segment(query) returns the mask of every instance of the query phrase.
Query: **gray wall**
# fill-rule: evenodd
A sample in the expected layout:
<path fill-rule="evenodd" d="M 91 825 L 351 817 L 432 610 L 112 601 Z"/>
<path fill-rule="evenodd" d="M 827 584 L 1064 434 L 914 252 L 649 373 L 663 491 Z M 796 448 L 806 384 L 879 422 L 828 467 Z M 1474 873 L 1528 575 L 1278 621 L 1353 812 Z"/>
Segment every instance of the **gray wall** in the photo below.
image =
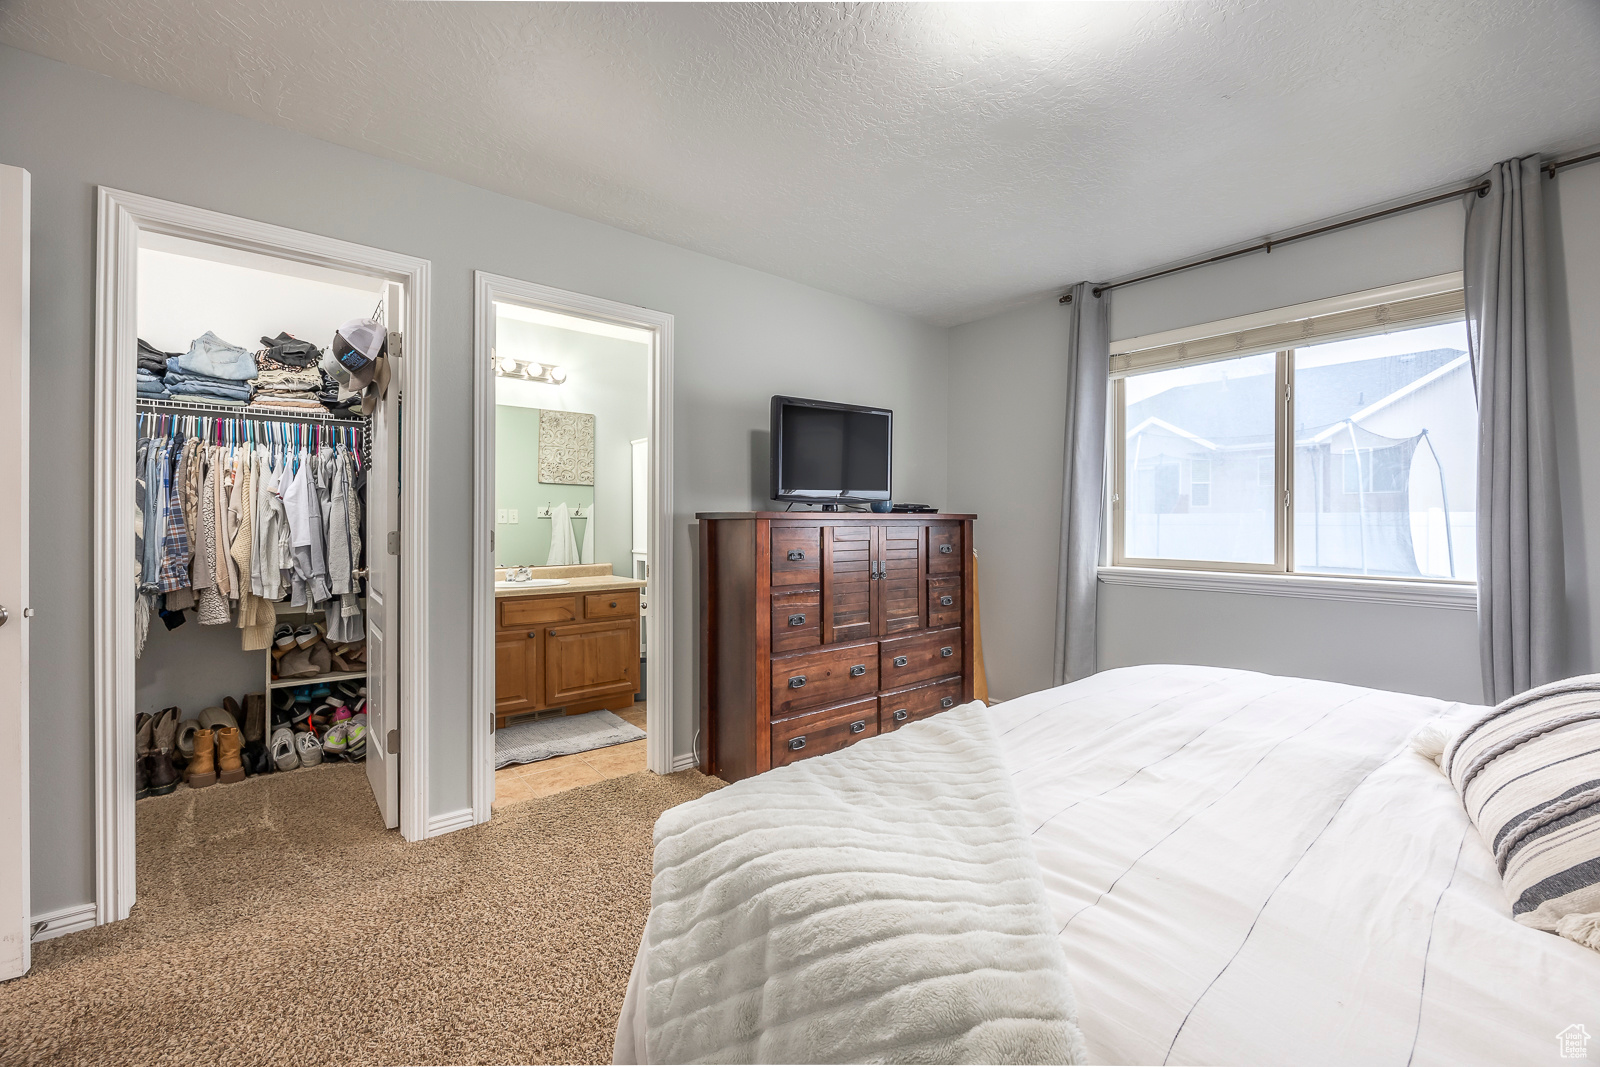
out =
<path fill-rule="evenodd" d="M 33 172 L 32 581 L 38 612 L 32 631 L 33 904 L 39 914 L 92 900 L 92 800 L 91 486 L 95 186 L 103 184 L 424 257 L 433 264 L 429 475 L 432 482 L 431 783 L 434 814 L 468 807 L 470 591 L 472 271 L 480 269 L 673 313 L 677 329 L 674 617 L 674 748 L 689 752 L 696 699 L 693 513 L 764 504 L 767 397 L 781 392 L 884 405 L 897 410 L 896 494 L 937 503 L 946 500 L 947 333 L 881 309 L 440 177 L 112 80 L 10 48 L 0 48 L 0 98 L 8 105 L 0 131 L 0 160 Z"/>
<path fill-rule="evenodd" d="M 1063 371 L 1068 310 L 1051 299 L 951 330 L 951 394 L 958 413 L 951 434 L 951 507 L 977 511 L 985 646 L 992 690 L 1009 697 L 1049 685 L 1059 529 Z M 1459 610 L 1101 584 L 1099 654 L 1102 668 L 1156 662 L 1201 663 L 1307 676 L 1475 702 L 1481 698 L 1474 613 Z M 1119 339 L 1460 270 L 1463 214 L 1459 204 L 1448 203 L 1221 264 L 1118 290 L 1112 298 L 1112 337 Z M 1600 308 L 1587 295 L 1600 291 L 1600 167 L 1588 167 L 1547 182 L 1555 301 L 1552 318 L 1573 637 L 1571 672 L 1592 670 L 1599 661 L 1600 601 L 1588 591 L 1588 561 L 1600 524 L 1600 441 Z"/>

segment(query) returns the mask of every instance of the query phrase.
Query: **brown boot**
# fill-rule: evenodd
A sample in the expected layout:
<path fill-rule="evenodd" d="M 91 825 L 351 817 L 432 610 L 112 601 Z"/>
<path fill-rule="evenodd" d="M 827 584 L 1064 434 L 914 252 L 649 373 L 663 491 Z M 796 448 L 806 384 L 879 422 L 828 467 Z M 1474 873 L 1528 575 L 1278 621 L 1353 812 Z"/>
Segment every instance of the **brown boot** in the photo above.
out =
<path fill-rule="evenodd" d="M 242 729 L 243 739 L 246 743 L 258 743 L 265 744 L 266 736 L 266 693 L 251 693 L 246 696 L 244 725 Z"/>
<path fill-rule="evenodd" d="M 185 772 L 185 781 L 193 788 L 207 787 L 215 784 L 217 780 L 215 768 L 215 743 L 211 729 L 201 728 L 195 731 L 193 736 L 194 750 Z"/>
<path fill-rule="evenodd" d="M 217 771 L 219 780 L 224 783 L 232 783 L 241 781 L 246 777 L 241 760 L 241 733 L 238 728 L 221 727 L 215 731 L 217 741 Z"/>

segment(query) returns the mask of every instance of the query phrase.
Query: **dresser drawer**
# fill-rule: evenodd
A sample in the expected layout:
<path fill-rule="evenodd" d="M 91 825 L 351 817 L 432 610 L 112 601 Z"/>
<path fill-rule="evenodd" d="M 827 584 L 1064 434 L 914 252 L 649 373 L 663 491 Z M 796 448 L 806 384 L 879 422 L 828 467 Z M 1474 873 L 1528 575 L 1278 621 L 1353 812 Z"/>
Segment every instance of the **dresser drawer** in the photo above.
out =
<path fill-rule="evenodd" d="M 585 594 L 584 601 L 585 619 L 594 620 L 606 618 L 635 617 L 639 615 L 639 594 L 634 590 Z"/>
<path fill-rule="evenodd" d="M 821 526 L 787 527 L 773 526 L 770 533 L 771 556 L 771 583 L 773 587 L 815 584 L 820 583 L 821 547 Z"/>
<path fill-rule="evenodd" d="M 577 598 L 573 596 L 522 598 L 505 598 L 498 601 L 498 628 L 505 629 L 533 625 L 573 621 L 579 618 Z"/>
<path fill-rule="evenodd" d="M 883 689 L 892 689 L 951 674 L 959 674 L 963 671 L 962 632 L 960 626 L 934 632 L 882 641 L 879 645 L 879 671 Z"/>
<path fill-rule="evenodd" d="M 962 701 L 962 678 L 956 677 L 884 694 L 879 697 L 880 732 L 889 732 L 913 721 L 933 715 L 956 706 Z"/>
<path fill-rule="evenodd" d="M 927 583 L 928 624 L 932 627 L 941 627 L 957 625 L 962 621 L 962 582 L 960 577 L 932 578 Z"/>
<path fill-rule="evenodd" d="M 775 657 L 771 662 L 771 719 L 784 718 L 806 710 L 876 694 L 879 687 L 878 646 L 876 642 L 867 642 L 849 646 L 826 648 L 816 652 Z"/>
<path fill-rule="evenodd" d="M 928 526 L 928 559 L 927 570 L 930 575 L 956 575 L 962 572 L 963 558 L 961 526 L 954 524 L 940 524 Z"/>
<path fill-rule="evenodd" d="M 805 758 L 839 750 L 861 739 L 875 735 L 879 732 L 877 698 L 867 698 L 835 707 L 827 708 L 771 724 L 771 764 L 774 768 Z"/>
<path fill-rule="evenodd" d="M 773 652 L 780 653 L 815 648 L 820 645 L 820 589 L 805 589 L 788 592 L 774 592 L 771 596 L 771 643 Z"/>

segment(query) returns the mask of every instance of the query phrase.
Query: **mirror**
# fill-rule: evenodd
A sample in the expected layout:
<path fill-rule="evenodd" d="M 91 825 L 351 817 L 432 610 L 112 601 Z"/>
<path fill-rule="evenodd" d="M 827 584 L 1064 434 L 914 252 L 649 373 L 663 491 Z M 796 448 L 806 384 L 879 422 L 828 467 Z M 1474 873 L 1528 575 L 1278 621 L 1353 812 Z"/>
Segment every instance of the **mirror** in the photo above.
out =
<path fill-rule="evenodd" d="M 595 520 L 596 418 L 594 414 L 500 404 L 496 411 L 496 516 L 495 561 L 498 567 L 565 565 L 597 562 L 592 524 Z M 563 504 L 568 517 L 565 531 L 558 528 Z"/>

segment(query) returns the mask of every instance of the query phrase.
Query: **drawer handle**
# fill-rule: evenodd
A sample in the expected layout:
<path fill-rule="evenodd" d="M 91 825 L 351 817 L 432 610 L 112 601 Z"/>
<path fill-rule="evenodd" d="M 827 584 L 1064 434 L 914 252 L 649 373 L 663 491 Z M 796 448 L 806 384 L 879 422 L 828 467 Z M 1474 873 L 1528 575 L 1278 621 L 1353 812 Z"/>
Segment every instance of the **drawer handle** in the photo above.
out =
<path fill-rule="evenodd" d="M 527 636 L 530 638 L 536 638 L 539 632 L 535 631 L 530 631 Z"/>
<path fill-rule="evenodd" d="M 939 548 L 940 554 L 953 554 L 953 546 L 949 544 L 941 544 Z"/>
<path fill-rule="evenodd" d="M 940 601 L 941 606 L 949 607 L 953 605 L 953 596 L 945 595 L 940 597 Z"/>
<path fill-rule="evenodd" d="M 788 617 L 788 625 L 792 627 L 801 626 L 805 624 L 806 618 L 806 614 L 793 614 Z"/>
<path fill-rule="evenodd" d="M 905 667 L 908 663 L 908 658 L 905 656 L 898 656 L 893 659 L 893 666 L 898 667 Z"/>
<path fill-rule="evenodd" d="M 794 689 L 802 688 L 806 683 L 806 677 L 802 675 L 800 676 L 793 676 L 789 678 L 788 683 L 789 688 Z"/>
<path fill-rule="evenodd" d="M 863 733 L 866 727 L 865 720 L 850 723 L 849 730 L 851 734 L 858 734 Z"/>
<path fill-rule="evenodd" d="M 941 657 L 946 658 L 953 656 L 953 647 L 949 646 L 945 646 L 940 649 L 940 653 Z"/>
<path fill-rule="evenodd" d="M 789 550 L 786 558 L 790 561 L 805 561 L 805 552 L 802 550 Z"/>
<path fill-rule="evenodd" d="M 617 601 L 611 601 L 608 606 L 613 609 L 617 607 Z"/>
<path fill-rule="evenodd" d="M 806 739 L 803 735 L 790 740 L 787 745 L 788 749 L 792 751 L 798 751 L 804 748 L 806 743 Z"/>
<path fill-rule="evenodd" d="M 849 671 L 850 677 L 858 677 L 863 676 L 866 672 L 866 667 L 863 665 L 852 665 Z"/>
<path fill-rule="evenodd" d="M 908 711 L 905 709 L 898 709 L 893 712 L 893 719 L 897 722 L 905 721 L 908 716 Z"/>
<path fill-rule="evenodd" d="M 952 707 L 954 703 L 954 699 L 947 696 L 940 699 L 940 704 L 942 708 L 948 708 Z"/>

